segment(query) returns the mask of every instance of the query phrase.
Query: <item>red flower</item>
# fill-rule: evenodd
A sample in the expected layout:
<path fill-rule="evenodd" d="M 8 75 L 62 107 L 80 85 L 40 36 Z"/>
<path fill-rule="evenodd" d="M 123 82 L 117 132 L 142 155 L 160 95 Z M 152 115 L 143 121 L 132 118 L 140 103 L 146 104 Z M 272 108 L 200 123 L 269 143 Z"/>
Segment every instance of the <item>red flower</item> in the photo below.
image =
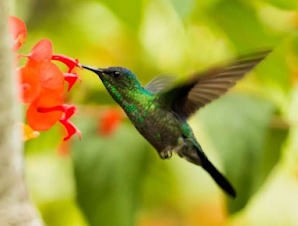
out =
<path fill-rule="evenodd" d="M 30 59 L 28 60 L 33 60 L 39 62 L 50 61 L 52 57 L 53 50 L 53 46 L 51 41 L 48 39 L 43 39 L 37 43 L 32 49 L 30 53 L 27 57 Z"/>
<path fill-rule="evenodd" d="M 37 68 L 41 71 L 39 73 L 43 82 L 43 86 L 48 88 L 57 90 L 59 92 L 64 87 L 63 82 L 64 80 L 68 82 L 69 86 L 68 91 L 70 90 L 75 83 L 79 78 L 77 74 L 71 72 L 75 66 L 82 67 L 78 62 L 79 61 L 63 55 L 53 55 L 53 49 L 52 42 L 48 39 L 43 39 L 37 43 L 32 49 L 28 56 L 28 60 L 27 64 L 28 66 Z M 69 69 L 68 73 L 63 74 L 58 67 L 54 64 L 49 61 L 56 60 L 61 62 L 67 65 Z"/>
<path fill-rule="evenodd" d="M 71 139 L 69 138 L 75 134 L 78 134 L 79 139 L 81 140 L 81 134 L 80 130 L 77 129 L 75 125 L 68 120 L 65 120 L 61 119 L 60 122 L 66 129 L 68 133 L 68 134 L 63 140 L 65 141 L 69 139 Z"/>
<path fill-rule="evenodd" d="M 59 121 L 66 129 L 68 133 L 68 136 L 63 139 L 67 141 L 70 137 L 76 133 L 79 135 L 79 139 L 81 139 L 81 133 L 69 120 L 72 115 L 76 112 L 76 107 L 74 106 L 59 104 L 59 99 L 55 98 L 51 95 L 51 98 L 49 95 L 48 98 L 47 103 L 51 102 L 50 106 L 55 105 L 51 107 L 45 105 L 40 101 L 36 103 L 34 101 L 30 106 L 27 112 L 27 118 L 29 121 L 29 118 L 34 118 L 33 122 L 33 126 L 32 123 L 28 121 L 29 125 L 34 129 L 37 127 L 39 128 L 35 130 L 41 131 L 41 129 L 47 130 L 53 126 L 53 125 Z M 36 116 L 40 116 L 42 115 L 48 118 L 48 119 L 51 118 L 52 120 L 43 121 L 42 118 Z M 46 100 L 44 95 L 42 100 Z M 61 112 L 58 115 L 57 112 Z M 29 110 L 30 108 L 31 110 L 30 112 Z M 38 123 L 37 125 L 35 124 Z"/>
<path fill-rule="evenodd" d="M 14 42 L 13 51 L 17 51 L 24 43 L 27 35 L 27 31 L 25 23 L 21 20 L 16 17 L 12 16 L 10 16 L 9 19 L 9 24 L 10 32 L 14 40 Z"/>
<path fill-rule="evenodd" d="M 48 39 L 42 39 L 34 46 L 28 55 L 20 55 L 16 58 L 27 57 L 28 59 L 25 67 L 19 68 L 18 73 L 21 84 L 20 86 L 22 94 L 21 98 L 23 103 L 30 104 L 27 110 L 26 117 L 29 125 L 33 130 L 40 131 L 46 131 L 59 121 L 66 129 L 69 135 L 63 139 L 66 140 L 76 133 L 77 133 L 81 139 L 81 133 L 69 120 L 72 115 L 76 112 L 76 107 L 63 104 L 62 95 L 64 91 L 64 81 L 69 83 L 68 92 L 79 78 L 77 74 L 71 72 L 76 67 L 81 67 L 77 59 L 76 60 L 63 55 L 54 55 L 52 42 Z M 10 17 L 9 19 L 11 32 L 15 42 L 14 50 L 18 50 L 24 42 L 27 34 L 26 27 L 22 21 L 15 17 Z M 67 73 L 62 73 L 59 67 L 52 63 L 51 60 L 57 60 L 67 65 L 69 69 Z"/>
<path fill-rule="evenodd" d="M 52 60 L 56 60 L 61 62 L 68 66 L 69 70 L 68 69 L 68 73 L 72 72 L 72 71 L 75 67 L 79 67 L 82 68 L 82 67 L 79 63 L 78 59 L 75 59 L 75 60 L 69 57 L 62 55 L 56 54 L 52 56 Z"/>
<path fill-rule="evenodd" d="M 29 125 L 33 130 L 40 131 L 45 131 L 49 129 L 56 123 L 59 121 L 63 114 L 63 112 L 59 109 L 55 109 L 55 107 L 60 106 L 64 103 L 63 102 L 62 97 L 53 95 L 49 92 L 42 92 L 39 97 L 34 100 L 30 105 L 27 111 L 26 116 Z M 44 109 L 51 109 L 46 111 Z"/>
<path fill-rule="evenodd" d="M 22 103 L 31 103 L 39 95 L 41 91 L 46 92 L 51 92 L 52 95 L 61 95 L 64 90 L 64 77 L 62 73 L 58 67 L 54 64 L 50 62 L 42 62 L 30 61 L 26 66 L 19 69 L 18 73 L 20 77 L 22 96 Z"/>
<path fill-rule="evenodd" d="M 31 103 L 39 94 L 41 90 L 41 81 L 40 77 L 36 68 L 28 67 L 23 67 L 18 70 L 18 75 L 20 76 L 21 88 L 21 98 L 23 103 Z"/>
<path fill-rule="evenodd" d="M 118 108 L 112 108 L 107 110 L 101 115 L 99 125 L 99 132 L 100 134 L 105 136 L 112 135 L 119 126 L 122 118 L 123 112 Z"/>
<path fill-rule="evenodd" d="M 60 95 L 63 93 L 64 89 L 64 77 L 59 67 L 54 64 L 50 62 L 45 61 L 35 66 L 39 71 L 42 83 L 41 82 L 42 89 L 48 89 L 48 92 L 51 92 L 52 95 Z"/>
<path fill-rule="evenodd" d="M 66 82 L 70 83 L 69 84 L 67 91 L 71 91 L 70 90 L 76 82 L 76 81 L 80 80 L 77 74 L 75 73 L 64 73 L 63 75 Z"/>
<path fill-rule="evenodd" d="M 60 144 L 57 150 L 58 155 L 61 157 L 67 157 L 69 155 L 71 147 L 71 142 L 68 140 L 69 141 L 65 141 Z"/>

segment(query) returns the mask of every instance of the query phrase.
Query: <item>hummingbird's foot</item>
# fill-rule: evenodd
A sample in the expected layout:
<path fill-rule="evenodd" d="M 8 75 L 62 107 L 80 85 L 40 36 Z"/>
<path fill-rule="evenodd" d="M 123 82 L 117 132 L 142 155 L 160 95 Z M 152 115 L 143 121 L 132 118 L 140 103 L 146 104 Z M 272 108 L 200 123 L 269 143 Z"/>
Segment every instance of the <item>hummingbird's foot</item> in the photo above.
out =
<path fill-rule="evenodd" d="M 170 159 L 172 156 L 172 150 L 170 149 L 166 149 L 162 151 L 159 153 L 161 159 Z"/>
<path fill-rule="evenodd" d="M 170 147 L 172 146 L 166 148 L 160 152 L 159 153 L 160 157 L 163 159 L 170 159 L 172 157 L 173 153 L 178 153 L 178 155 L 180 151 L 184 146 L 184 140 L 183 138 L 179 138 L 177 142 L 177 145 L 173 147 Z"/>

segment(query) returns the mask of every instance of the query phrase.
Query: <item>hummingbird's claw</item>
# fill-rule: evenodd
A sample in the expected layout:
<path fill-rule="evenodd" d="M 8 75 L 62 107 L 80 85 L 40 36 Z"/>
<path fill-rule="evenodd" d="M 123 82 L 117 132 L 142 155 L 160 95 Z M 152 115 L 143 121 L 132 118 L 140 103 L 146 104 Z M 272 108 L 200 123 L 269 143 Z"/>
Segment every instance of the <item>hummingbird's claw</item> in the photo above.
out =
<path fill-rule="evenodd" d="M 170 159 L 172 156 L 172 152 L 170 148 L 169 148 L 167 149 L 166 149 L 160 152 L 159 154 L 162 159 Z"/>

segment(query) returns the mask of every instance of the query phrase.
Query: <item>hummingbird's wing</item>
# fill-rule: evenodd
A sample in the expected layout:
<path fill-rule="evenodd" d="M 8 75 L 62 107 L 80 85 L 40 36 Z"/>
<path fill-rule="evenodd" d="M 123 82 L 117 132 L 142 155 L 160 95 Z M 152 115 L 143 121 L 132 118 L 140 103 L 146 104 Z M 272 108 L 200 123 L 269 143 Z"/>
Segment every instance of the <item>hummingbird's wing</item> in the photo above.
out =
<path fill-rule="evenodd" d="M 235 85 L 237 81 L 250 71 L 266 57 L 271 51 L 264 51 L 242 57 L 241 57 L 229 65 L 227 66 L 211 70 L 204 73 L 195 74 L 189 79 L 188 79 L 183 83 L 174 87 L 160 95 L 165 101 L 165 103 L 171 103 L 170 109 L 183 118 L 187 118 L 191 116 L 196 111 L 212 101 L 218 98 L 222 95 L 228 91 L 228 89 Z"/>
<path fill-rule="evenodd" d="M 143 88 L 150 92 L 155 93 L 157 93 L 162 92 L 168 88 L 172 85 L 174 81 L 174 77 L 172 76 L 158 76 L 154 78 Z"/>

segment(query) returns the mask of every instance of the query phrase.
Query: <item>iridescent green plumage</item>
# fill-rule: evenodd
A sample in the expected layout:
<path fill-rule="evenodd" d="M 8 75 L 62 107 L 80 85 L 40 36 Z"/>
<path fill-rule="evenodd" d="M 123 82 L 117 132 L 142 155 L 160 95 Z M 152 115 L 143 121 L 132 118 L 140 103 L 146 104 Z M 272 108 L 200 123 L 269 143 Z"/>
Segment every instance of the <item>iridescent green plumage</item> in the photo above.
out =
<path fill-rule="evenodd" d="M 182 82 L 175 84 L 171 78 L 163 77 L 158 77 L 154 79 L 146 86 L 142 87 L 134 74 L 127 69 L 119 67 L 112 67 L 104 69 L 82 66 L 98 74 L 104 85 L 113 98 L 124 110 L 131 121 L 137 129 L 149 142 L 158 152 L 161 158 L 166 159 L 171 157 L 172 153 L 176 153 L 187 160 L 197 165 L 201 165 L 214 179 L 220 187 L 226 191 L 231 196 L 235 197 L 236 193 L 234 189 L 221 173 L 212 165 L 204 153 L 187 122 L 188 118 L 199 109 L 219 97 L 223 94 L 248 72 L 252 69 L 267 56 L 269 52 L 267 51 L 244 57 L 237 60 L 227 66 L 212 70 L 202 74 L 196 74 Z"/>

